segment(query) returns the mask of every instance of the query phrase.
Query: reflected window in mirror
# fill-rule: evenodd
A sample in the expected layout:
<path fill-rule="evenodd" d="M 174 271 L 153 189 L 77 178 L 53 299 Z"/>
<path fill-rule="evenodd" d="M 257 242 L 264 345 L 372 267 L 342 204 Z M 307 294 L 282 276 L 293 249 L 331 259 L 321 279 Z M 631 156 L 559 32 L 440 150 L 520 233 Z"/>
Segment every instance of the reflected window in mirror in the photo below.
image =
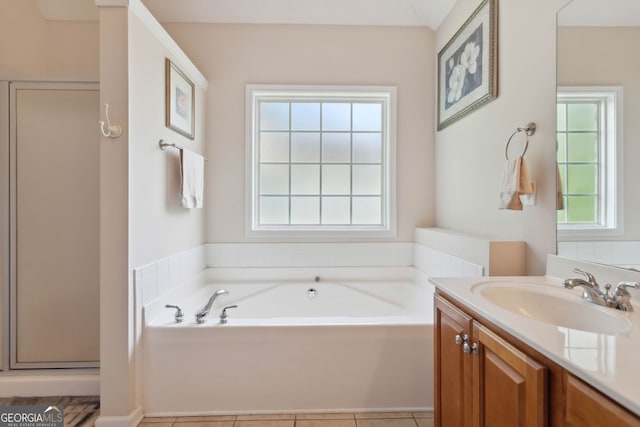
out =
<path fill-rule="evenodd" d="M 617 177 L 621 170 L 621 157 L 618 153 L 621 143 L 622 87 L 559 87 L 557 94 L 557 158 L 563 205 L 557 212 L 558 233 L 562 235 L 587 235 L 619 232 L 621 221 L 619 217 Z"/>

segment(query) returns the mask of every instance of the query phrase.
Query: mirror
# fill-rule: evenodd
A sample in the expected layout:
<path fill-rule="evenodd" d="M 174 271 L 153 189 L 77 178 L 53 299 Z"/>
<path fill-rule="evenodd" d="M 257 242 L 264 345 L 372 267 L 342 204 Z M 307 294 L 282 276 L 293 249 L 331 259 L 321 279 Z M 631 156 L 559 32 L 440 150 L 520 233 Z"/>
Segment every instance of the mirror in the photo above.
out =
<path fill-rule="evenodd" d="M 607 0 L 606 5 L 600 0 L 573 0 L 558 13 L 557 49 L 558 155 L 559 187 L 563 192 L 557 196 L 563 207 L 558 211 L 558 255 L 628 268 L 640 269 L 640 160 L 640 144 L 636 141 L 640 134 L 640 57 L 634 53 L 640 39 L 640 2 L 636 0 Z"/>

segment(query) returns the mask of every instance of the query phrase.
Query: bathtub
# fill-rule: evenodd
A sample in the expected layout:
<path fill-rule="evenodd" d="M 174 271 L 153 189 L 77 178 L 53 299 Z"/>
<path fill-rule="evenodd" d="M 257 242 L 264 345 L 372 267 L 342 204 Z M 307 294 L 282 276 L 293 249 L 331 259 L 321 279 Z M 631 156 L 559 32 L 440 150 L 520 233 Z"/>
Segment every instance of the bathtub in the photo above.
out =
<path fill-rule="evenodd" d="M 412 268 L 363 268 L 356 269 L 211 269 L 170 294 L 160 297 L 144 307 L 143 352 L 143 401 L 145 413 L 150 416 L 235 414 L 248 413 L 281 413 L 379 411 L 413 411 L 430 410 L 433 406 L 433 288 L 419 272 Z M 196 324 L 194 315 L 217 289 L 226 289 L 230 294 L 218 297 L 205 324 Z M 186 315 L 183 323 L 174 323 L 172 311 L 163 307 L 168 303 L 180 305 Z M 228 323 L 219 324 L 220 309 L 230 305 L 239 306 L 228 310 Z"/>

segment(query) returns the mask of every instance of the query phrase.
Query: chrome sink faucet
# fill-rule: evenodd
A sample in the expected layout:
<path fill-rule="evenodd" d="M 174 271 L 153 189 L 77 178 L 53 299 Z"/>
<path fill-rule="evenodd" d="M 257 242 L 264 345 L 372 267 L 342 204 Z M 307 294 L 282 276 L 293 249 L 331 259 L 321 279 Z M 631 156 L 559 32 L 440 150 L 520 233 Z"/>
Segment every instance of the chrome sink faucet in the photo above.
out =
<path fill-rule="evenodd" d="M 584 276 L 584 278 L 566 279 L 564 282 L 564 288 L 572 289 L 577 286 L 584 289 L 582 296 L 583 299 L 601 306 L 609 306 L 608 300 L 609 298 L 608 291 L 610 287 L 606 289 L 606 293 L 602 293 L 598 284 L 594 276 L 586 271 L 574 267 L 573 271 Z"/>
<path fill-rule="evenodd" d="M 630 301 L 631 297 L 627 289 L 630 287 L 640 289 L 640 283 L 636 282 L 623 281 L 617 284 L 614 290 L 610 295 L 611 285 L 605 284 L 605 292 L 603 293 L 593 275 L 581 269 L 576 268 L 572 271 L 584 275 L 585 279 L 578 278 L 574 279 L 566 279 L 564 282 L 564 288 L 572 289 L 577 286 L 584 289 L 582 296 L 585 300 L 598 305 L 617 309 L 623 311 L 634 311 Z"/>
<path fill-rule="evenodd" d="M 196 322 L 199 324 L 205 323 L 210 311 L 213 304 L 216 298 L 221 295 L 229 295 L 228 290 L 220 289 L 215 292 L 210 298 L 206 305 L 200 310 L 195 314 Z"/>

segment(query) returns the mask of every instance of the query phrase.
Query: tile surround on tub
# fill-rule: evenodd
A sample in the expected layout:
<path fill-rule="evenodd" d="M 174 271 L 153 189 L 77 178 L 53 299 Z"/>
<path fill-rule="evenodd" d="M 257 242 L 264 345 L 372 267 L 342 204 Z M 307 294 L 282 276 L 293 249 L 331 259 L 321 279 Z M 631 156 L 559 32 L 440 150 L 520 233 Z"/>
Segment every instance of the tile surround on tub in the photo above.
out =
<path fill-rule="evenodd" d="M 325 267 L 408 266 L 413 265 L 413 242 L 373 242 L 369 243 L 219 243 L 207 243 L 207 265 L 212 268 L 219 267 Z"/>
<path fill-rule="evenodd" d="M 141 301 L 141 306 L 146 304 L 155 298 L 165 293 L 183 283 L 187 278 L 200 272 L 206 268 L 205 245 L 200 245 L 148 264 L 134 269 L 134 284 L 136 291 L 136 297 L 137 301 Z"/>
<path fill-rule="evenodd" d="M 414 246 L 414 267 L 423 272 L 430 277 L 483 277 L 484 267 L 426 246 L 415 243 Z"/>
<path fill-rule="evenodd" d="M 166 293 L 184 282 L 188 278 L 208 268 L 262 268 L 339 267 L 405 267 L 412 266 L 428 276 L 439 277 L 455 277 L 482 276 L 484 272 L 483 266 L 417 243 L 405 242 L 374 242 L 372 243 L 251 243 L 247 244 L 215 243 L 205 244 L 173 255 L 134 269 L 134 278 L 137 306 L 142 307 L 157 297 Z"/>

